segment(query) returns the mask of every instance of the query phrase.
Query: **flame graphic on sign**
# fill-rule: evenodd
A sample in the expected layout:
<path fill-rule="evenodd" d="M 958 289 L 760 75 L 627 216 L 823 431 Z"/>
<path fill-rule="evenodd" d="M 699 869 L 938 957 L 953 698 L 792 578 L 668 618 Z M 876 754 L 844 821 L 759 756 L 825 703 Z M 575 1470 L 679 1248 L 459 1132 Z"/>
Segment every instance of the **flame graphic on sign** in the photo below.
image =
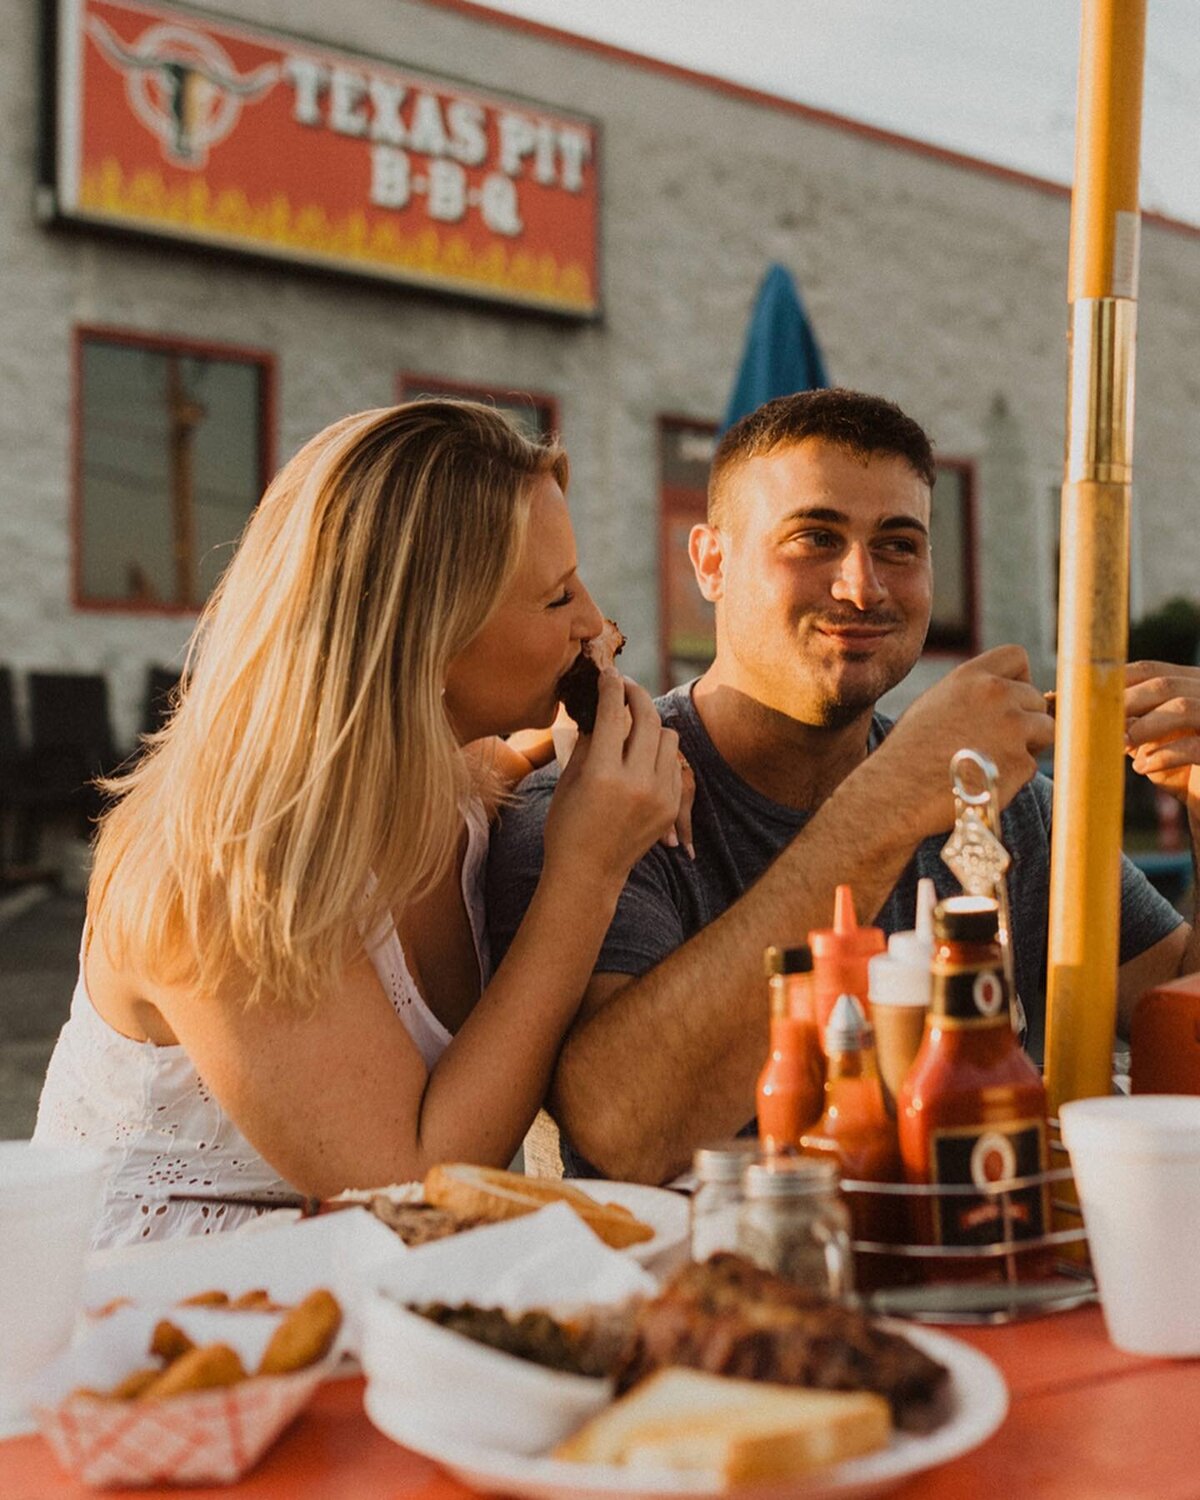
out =
<path fill-rule="evenodd" d="M 196 171 L 207 165 L 209 149 L 227 137 L 236 124 L 244 104 L 261 100 L 280 78 L 280 64 L 269 63 L 241 76 L 229 56 L 212 37 L 168 22 L 149 27 L 133 44 L 125 44 L 100 17 L 90 16 L 86 27 L 105 59 L 125 77 L 127 98 L 137 118 L 158 138 L 167 161 Z"/>
<path fill-rule="evenodd" d="M 333 218 L 320 203 L 294 204 L 281 193 L 253 200 L 241 189 L 214 191 L 204 177 L 168 183 L 157 168 L 128 172 L 111 156 L 83 174 L 80 186 L 80 206 L 96 216 L 145 228 L 164 227 L 173 233 L 190 233 L 224 243 L 333 259 L 362 266 L 367 272 L 398 272 L 405 278 L 439 285 L 450 283 L 501 293 L 508 299 L 589 311 L 594 302 L 588 267 L 577 261 L 560 262 L 550 253 L 535 255 L 498 243 L 475 249 L 459 232 L 440 233 L 431 226 L 409 232 L 390 222 L 370 223 L 361 210 Z"/>

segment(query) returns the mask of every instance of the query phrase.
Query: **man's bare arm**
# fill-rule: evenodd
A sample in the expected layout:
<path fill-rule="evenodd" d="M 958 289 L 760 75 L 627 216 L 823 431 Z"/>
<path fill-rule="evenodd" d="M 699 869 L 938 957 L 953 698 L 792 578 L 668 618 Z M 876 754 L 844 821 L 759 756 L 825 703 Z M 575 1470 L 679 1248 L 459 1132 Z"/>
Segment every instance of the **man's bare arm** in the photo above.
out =
<path fill-rule="evenodd" d="M 963 745 L 975 745 L 996 759 L 1005 803 L 1035 773 L 1035 753 L 1051 740 L 1053 729 L 1040 696 L 1028 683 L 1026 658 L 1020 648 L 999 648 L 953 672 L 914 706 L 880 748 L 846 778 L 743 898 L 650 971 L 635 979 L 598 972 L 559 1059 L 550 1103 L 573 1144 L 606 1175 L 640 1181 L 663 1181 L 686 1167 L 696 1143 L 739 1130 L 753 1114 L 755 1081 L 767 1049 L 767 1017 L 761 967 L 762 949 L 772 942 L 797 942 L 812 928 L 828 924 L 837 883 L 852 883 L 861 920 L 880 909 L 922 838 L 951 824 L 948 760 Z"/>
<path fill-rule="evenodd" d="M 1200 968 L 1200 930 L 1183 924 L 1136 957 L 1121 965 L 1119 973 L 1117 1032 L 1128 1038 L 1134 1010 L 1138 1000 L 1147 989 Z"/>
<path fill-rule="evenodd" d="M 1128 753 L 1132 756 L 1134 769 L 1181 802 L 1187 816 L 1195 881 L 1200 880 L 1200 669 L 1153 661 L 1138 661 L 1127 665 L 1125 703 Z M 1147 988 L 1200 969 L 1200 922 L 1191 927 L 1183 925 L 1121 968 L 1118 1005 L 1119 1029 L 1127 1036 L 1136 1002 Z"/>
<path fill-rule="evenodd" d="M 850 879 L 863 912 L 874 911 L 887 895 L 913 852 L 912 840 L 897 836 L 886 849 L 874 838 L 868 854 L 859 853 L 845 836 L 858 811 L 887 823 L 887 789 L 855 785 L 841 803 L 838 791 L 744 897 L 650 972 L 637 978 L 603 973 L 594 976 L 582 1012 L 561 1053 L 550 1103 L 575 1147 L 608 1177 L 661 1182 L 687 1168 L 696 1142 L 732 1135 L 753 1116 L 755 1082 L 767 1051 L 768 1029 L 762 973 L 762 949 L 774 940 L 797 938 L 828 921 L 837 882 Z"/>

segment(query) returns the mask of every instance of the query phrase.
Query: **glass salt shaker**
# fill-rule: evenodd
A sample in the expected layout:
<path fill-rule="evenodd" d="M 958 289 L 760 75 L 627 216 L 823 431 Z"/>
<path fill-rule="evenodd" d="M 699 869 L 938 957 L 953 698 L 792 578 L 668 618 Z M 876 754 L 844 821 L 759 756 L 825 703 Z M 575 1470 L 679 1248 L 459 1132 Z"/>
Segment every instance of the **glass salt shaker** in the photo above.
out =
<path fill-rule="evenodd" d="M 832 1300 L 848 1300 L 853 1292 L 853 1266 L 850 1215 L 838 1195 L 837 1170 L 835 1164 L 799 1158 L 785 1158 L 770 1163 L 750 1164 L 743 1173 L 743 1196 L 738 1215 L 737 1250 L 759 1266 Z"/>
<path fill-rule="evenodd" d="M 691 1258 L 700 1263 L 718 1251 L 736 1251 L 738 1238 L 738 1215 L 742 1200 L 742 1178 L 746 1167 L 756 1161 L 761 1147 L 756 1137 L 741 1137 L 698 1149 L 694 1154 L 693 1170 L 698 1182 L 690 1203 Z"/>

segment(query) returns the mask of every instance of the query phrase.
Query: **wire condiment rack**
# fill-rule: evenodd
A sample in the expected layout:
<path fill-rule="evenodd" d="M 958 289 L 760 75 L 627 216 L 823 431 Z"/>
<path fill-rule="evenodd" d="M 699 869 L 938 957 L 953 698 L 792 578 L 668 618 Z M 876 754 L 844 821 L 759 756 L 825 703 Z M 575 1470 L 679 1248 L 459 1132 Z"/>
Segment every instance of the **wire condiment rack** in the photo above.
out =
<path fill-rule="evenodd" d="M 851 1242 L 860 1279 L 884 1282 L 865 1297 L 875 1311 L 936 1324 L 1000 1324 L 1072 1309 L 1096 1299 L 1096 1286 L 1086 1258 L 1086 1234 L 1079 1206 L 1070 1199 L 1071 1167 L 1057 1165 L 1044 1172 L 992 1183 L 940 1185 L 883 1183 L 843 1179 L 839 1185 L 848 1203 L 870 1199 L 898 1204 L 905 1212 L 920 1201 L 995 1198 L 1001 1210 L 1002 1236 L 989 1244 L 942 1245 L 904 1240 L 897 1242 L 856 1238 Z M 1069 1220 L 1068 1226 L 1018 1238 L 1015 1234 L 1014 1195 L 1049 1188 L 1052 1211 L 1058 1221 Z M 1033 1257 L 1053 1257 L 1053 1277 L 1031 1281 L 1022 1269 Z M 915 1284 L 887 1285 L 907 1262 L 921 1270 L 922 1279 Z M 962 1275 L 964 1266 L 980 1272 L 980 1279 L 937 1280 L 938 1270 Z M 1065 1156 L 1065 1147 L 1052 1139 L 1050 1152 Z"/>
<path fill-rule="evenodd" d="M 1050 1120 L 1050 1152 L 1063 1162 L 1043 1172 L 992 1183 L 946 1184 L 890 1184 L 843 1179 L 840 1187 L 849 1204 L 871 1198 L 897 1204 L 905 1213 L 922 1201 L 993 1198 L 1000 1208 L 1001 1237 L 990 1244 L 953 1245 L 854 1239 L 852 1245 L 858 1265 L 874 1279 L 876 1271 L 887 1264 L 919 1263 L 924 1273 L 923 1284 L 879 1289 L 869 1298 L 878 1311 L 889 1311 L 921 1321 L 951 1324 L 994 1324 L 1070 1309 L 1096 1298 L 1096 1285 L 1088 1269 L 1085 1231 L 1055 1120 Z M 956 809 L 955 828 L 941 855 L 967 893 L 994 897 L 998 908 L 998 939 L 1011 1002 L 1014 1031 L 1025 1032 L 1025 1015 L 1016 989 L 1006 875 L 1011 859 L 1002 839 L 996 765 L 979 751 L 963 748 L 951 759 L 950 778 Z M 1014 1195 L 1049 1188 L 1053 1221 L 1068 1226 L 1017 1238 Z M 1053 1254 L 1054 1278 L 1032 1282 L 1020 1276 L 1021 1266 L 1044 1254 Z M 965 1264 L 990 1271 L 987 1279 L 936 1282 L 937 1268 L 960 1272 Z"/>

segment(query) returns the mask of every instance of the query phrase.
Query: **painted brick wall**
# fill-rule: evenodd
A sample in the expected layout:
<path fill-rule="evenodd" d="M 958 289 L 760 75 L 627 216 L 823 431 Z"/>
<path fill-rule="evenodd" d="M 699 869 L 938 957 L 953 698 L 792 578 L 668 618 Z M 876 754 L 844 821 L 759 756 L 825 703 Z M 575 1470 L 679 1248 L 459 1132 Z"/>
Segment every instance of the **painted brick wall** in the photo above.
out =
<path fill-rule="evenodd" d="M 983 644 L 1017 639 L 1029 648 L 1042 686 L 1051 680 L 1053 511 L 1061 470 L 1065 376 L 1067 199 L 558 42 L 416 0 L 224 0 L 208 8 L 579 111 L 602 121 L 604 322 L 585 327 L 208 256 L 204 252 L 43 230 L 33 214 L 38 95 L 34 6 L 6 6 L 0 26 L 0 283 L 7 293 L 0 356 L 0 660 L 19 666 L 99 668 L 109 675 L 120 736 L 133 735 L 147 662 L 179 660 L 188 620 L 77 612 L 69 604 L 69 347 L 73 324 L 86 321 L 270 349 L 278 356 L 278 457 L 284 459 L 317 428 L 350 410 L 390 402 L 399 370 L 556 396 L 573 467 L 572 503 L 587 582 L 629 635 L 628 670 L 653 684 L 657 670 L 656 415 L 665 412 L 715 419 L 724 406 L 757 282 L 772 258 L 793 268 L 836 381 L 889 394 L 927 425 L 944 453 L 977 461 Z M 1141 568 L 1134 592 L 1148 608 L 1171 593 L 1194 591 L 1200 554 L 1191 489 L 1200 461 L 1200 235 L 1151 225 L 1145 229 L 1140 318 L 1137 497 Z"/>

